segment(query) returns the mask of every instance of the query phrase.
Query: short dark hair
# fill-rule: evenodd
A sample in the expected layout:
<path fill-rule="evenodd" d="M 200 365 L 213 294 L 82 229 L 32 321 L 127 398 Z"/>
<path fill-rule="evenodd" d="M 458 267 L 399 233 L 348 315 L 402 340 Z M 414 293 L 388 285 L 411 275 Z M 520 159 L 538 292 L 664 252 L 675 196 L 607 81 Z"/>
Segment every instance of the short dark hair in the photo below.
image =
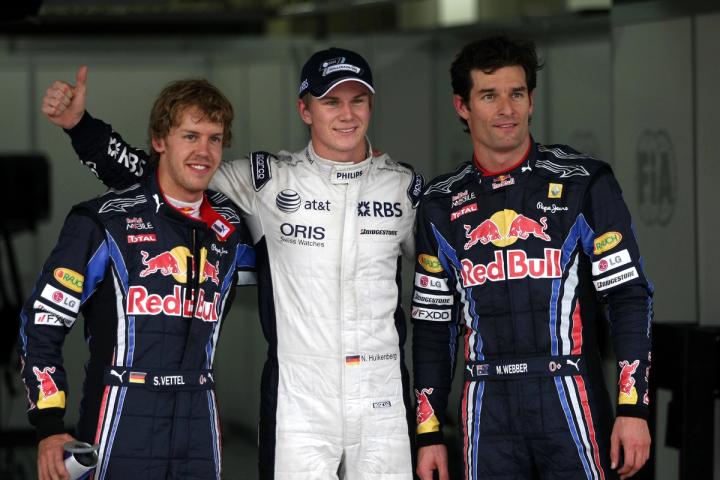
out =
<path fill-rule="evenodd" d="M 469 100 L 469 96 L 473 85 L 472 70 L 480 70 L 489 75 L 502 67 L 513 66 L 521 66 L 525 72 L 528 93 L 534 92 L 537 82 L 537 73 L 542 67 L 537 56 L 535 45 L 532 41 L 520 39 L 512 39 L 505 35 L 492 35 L 464 46 L 453 62 L 450 69 L 453 93 L 460 96 L 466 104 Z M 466 126 L 467 122 L 461 119 Z"/>
<path fill-rule="evenodd" d="M 223 126 L 223 148 L 230 147 L 232 138 L 231 126 L 234 115 L 233 108 L 230 102 L 217 88 L 204 79 L 186 79 L 173 82 L 166 86 L 160 93 L 151 110 L 148 131 L 151 140 L 165 138 L 173 127 L 178 126 L 185 111 L 190 108 L 196 108 L 202 112 L 205 119 Z M 156 165 L 159 158 L 158 154 L 152 147 L 152 141 L 149 165 Z"/>

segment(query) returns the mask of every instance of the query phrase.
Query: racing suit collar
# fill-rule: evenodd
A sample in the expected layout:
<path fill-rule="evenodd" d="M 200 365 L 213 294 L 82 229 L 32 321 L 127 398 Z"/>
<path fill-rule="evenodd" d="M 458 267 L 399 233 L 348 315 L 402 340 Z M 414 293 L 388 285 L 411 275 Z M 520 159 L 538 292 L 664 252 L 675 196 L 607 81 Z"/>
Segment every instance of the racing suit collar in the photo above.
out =
<path fill-rule="evenodd" d="M 348 184 L 362 181 L 367 175 L 367 171 L 372 161 L 372 147 L 369 140 L 366 136 L 367 156 L 363 161 L 357 163 L 343 162 L 339 162 L 323 158 L 316 153 L 310 140 L 305 151 L 305 155 L 309 163 L 316 167 L 319 172 L 333 184 Z"/>
<path fill-rule="evenodd" d="M 156 171 L 155 174 L 149 175 L 144 182 L 144 186 L 147 193 L 148 201 L 155 206 L 155 212 L 176 220 L 193 224 L 204 224 L 209 229 L 215 232 L 219 239 L 223 241 L 227 239 L 236 228 L 214 209 L 207 198 L 207 194 L 203 193 L 202 202 L 200 206 L 200 219 L 193 218 L 173 206 L 166 198 L 159 184 Z"/>
<path fill-rule="evenodd" d="M 530 145 L 521 159 L 515 164 L 504 170 L 496 172 L 489 172 L 480 166 L 473 152 L 472 163 L 476 170 L 479 182 L 485 190 L 494 191 L 512 185 L 524 183 L 529 177 L 534 167 L 537 156 L 537 146 L 531 136 Z"/>

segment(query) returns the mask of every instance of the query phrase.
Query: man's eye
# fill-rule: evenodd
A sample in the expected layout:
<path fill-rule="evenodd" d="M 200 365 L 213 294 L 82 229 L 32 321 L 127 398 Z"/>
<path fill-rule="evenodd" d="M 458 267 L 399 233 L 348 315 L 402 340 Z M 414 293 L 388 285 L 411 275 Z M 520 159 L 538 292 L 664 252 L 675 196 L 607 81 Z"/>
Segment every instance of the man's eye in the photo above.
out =
<path fill-rule="evenodd" d="M 222 141 L 222 137 L 213 136 L 210 140 L 214 143 L 221 143 Z"/>
<path fill-rule="evenodd" d="M 196 135 L 192 134 L 186 134 L 184 137 L 185 139 L 190 140 L 194 140 L 196 139 Z"/>

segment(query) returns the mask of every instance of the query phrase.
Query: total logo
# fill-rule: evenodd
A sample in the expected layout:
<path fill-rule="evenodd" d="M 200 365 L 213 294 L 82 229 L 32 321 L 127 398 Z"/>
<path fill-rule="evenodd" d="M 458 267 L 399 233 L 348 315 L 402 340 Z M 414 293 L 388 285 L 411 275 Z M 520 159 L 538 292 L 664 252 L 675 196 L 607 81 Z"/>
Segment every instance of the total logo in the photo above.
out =
<path fill-rule="evenodd" d="M 142 278 L 157 273 L 166 276 L 172 276 L 179 283 L 186 283 L 188 268 L 188 259 L 190 259 L 191 267 L 194 261 L 193 256 L 188 248 L 184 246 L 178 246 L 168 251 L 162 252 L 152 257 L 145 251 L 141 251 L 142 263 L 146 267 L 138 274 Z M 200 283 L 209 280 L 219 286 L 219 261 L 216 261 L 214 265 L 207 261 L 207 250 L 204 246 L 200 252 Z"/>
<path fill-rule="evenodd" d="M 468 242 L 463 246 L 466 251 L 479 242 L 483 245 L 490 243 L 499 247 L 503 247 L 511 245 L 519 239 L 525 240 L 532 236 L 544 241 L 550 241 L 550 236 L 545 233 L 547 226 L 547 217 L 541 217 L 538 222 L 524 215 L 508 209 L 497 212 L 474 228 L 469 225 L 464 225 Z"/>
<path fill-rule="evenodd" d="M 330 211 L 330 201 L 307 200 L 303 202 L 303 200 L 297 192 L 291 189 L 283 189 L 276 197 L 276 205 L 281 212 L 288 213 L 293 213 L 300 209 L 301 205 L 305 210 L 326 211 Z"/>
<path fill-rule="evenodd" d="M 185 298 L 185 289 L 176 284 L 173 289 L 173 293 L 163 297 L 157 294 L 149 294 L 147 289 L 142 286 L 131 286 L 128 291 L 127 302 L 127 315 L 165 315 L 189 318 L 195 317 L 207 322 L 216 322 L 218 318 L 217 310 L 220 300 L 220 294 L 216 291 L 212 301 L 205 301 L 205 293 L 203 289 L 199 290 L 197 304 L 193 298 Z"/>
<path fill-rule="evenodd" d="M 401 217 L 403 213 L 399 202 L 392 203 L 390 202 L 366 201 L 360 201 L 358 204 L 358 216 L 363 217 L 373 216 L 374 217 Z"/>
<path fill-rule="evenodd" d="M 494 255 L 495 259 L 487 264 L 474 264 L 470 259 L 462 259 L 460 263 L 462 268 L 461 272 L 462 282 L 465 287 L 471 287 L 483 284 L 487 281 L 497 281 L 521 279 L 529 276 L 534 279 L 543 278 L 560 278 L 562 273 L 560 265 L 561 250 L 545 248 L 543 258 L 528 258 L 526 252 L 522 250 L 496 250 Z"/>

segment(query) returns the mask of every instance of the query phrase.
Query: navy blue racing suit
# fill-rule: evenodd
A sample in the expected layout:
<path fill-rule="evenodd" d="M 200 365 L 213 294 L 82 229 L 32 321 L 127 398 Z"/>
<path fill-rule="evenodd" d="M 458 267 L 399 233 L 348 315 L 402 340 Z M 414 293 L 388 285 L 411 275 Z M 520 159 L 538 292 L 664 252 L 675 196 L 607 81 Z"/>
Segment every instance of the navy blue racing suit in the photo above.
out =
<path fill-rule="evenodd" d="M 424 191 L 417 217 L 416 251 L 418 256 L 412 308 L 415 385 L 417 400 L 417 446 L 440 444 L 458 344 L 464 359 L 464 381 L 458 417 L 466 478 L 494 478 L 601 479 L 616 475 L 610 470 L 609 447 L 613 415 L 601 368 L 596 331 L 607 305 L 619 379 L 617 415 L 647 418 L 652 286 L 645 276 L 628 209 L 609 166 L 561 145 L 546 146 L 533 143 L 525 159 L 509 171 L 486 177 L 473 161 L 462 164 L 455 172 L 436 178 Z"/>
<path fill-rule="evenodd" d="M 73 207 L 64 224 L 58 240 L 21 315 L 21 347 L 22 377 L 27 389 L 30 422 L 36 426 L 39 439 L 65 431 L 63 423 L 68 387 L 62 356 L 63 341 L 81 311 L 85 319 L 84 332 L 90 350 L 76 435 L 82 441 L 101 445 L 95 479 L 221 479 L 221 443 L 212 366 L 221 326 L 233 299 L 235 282 L 252 281 L 255 254 L 237 209 L 224 195 L 207 190 L 200 208 L 201 220 L 186 216 L 165 202 L 154 175 L 123 191 L 112 191 Z"/>

